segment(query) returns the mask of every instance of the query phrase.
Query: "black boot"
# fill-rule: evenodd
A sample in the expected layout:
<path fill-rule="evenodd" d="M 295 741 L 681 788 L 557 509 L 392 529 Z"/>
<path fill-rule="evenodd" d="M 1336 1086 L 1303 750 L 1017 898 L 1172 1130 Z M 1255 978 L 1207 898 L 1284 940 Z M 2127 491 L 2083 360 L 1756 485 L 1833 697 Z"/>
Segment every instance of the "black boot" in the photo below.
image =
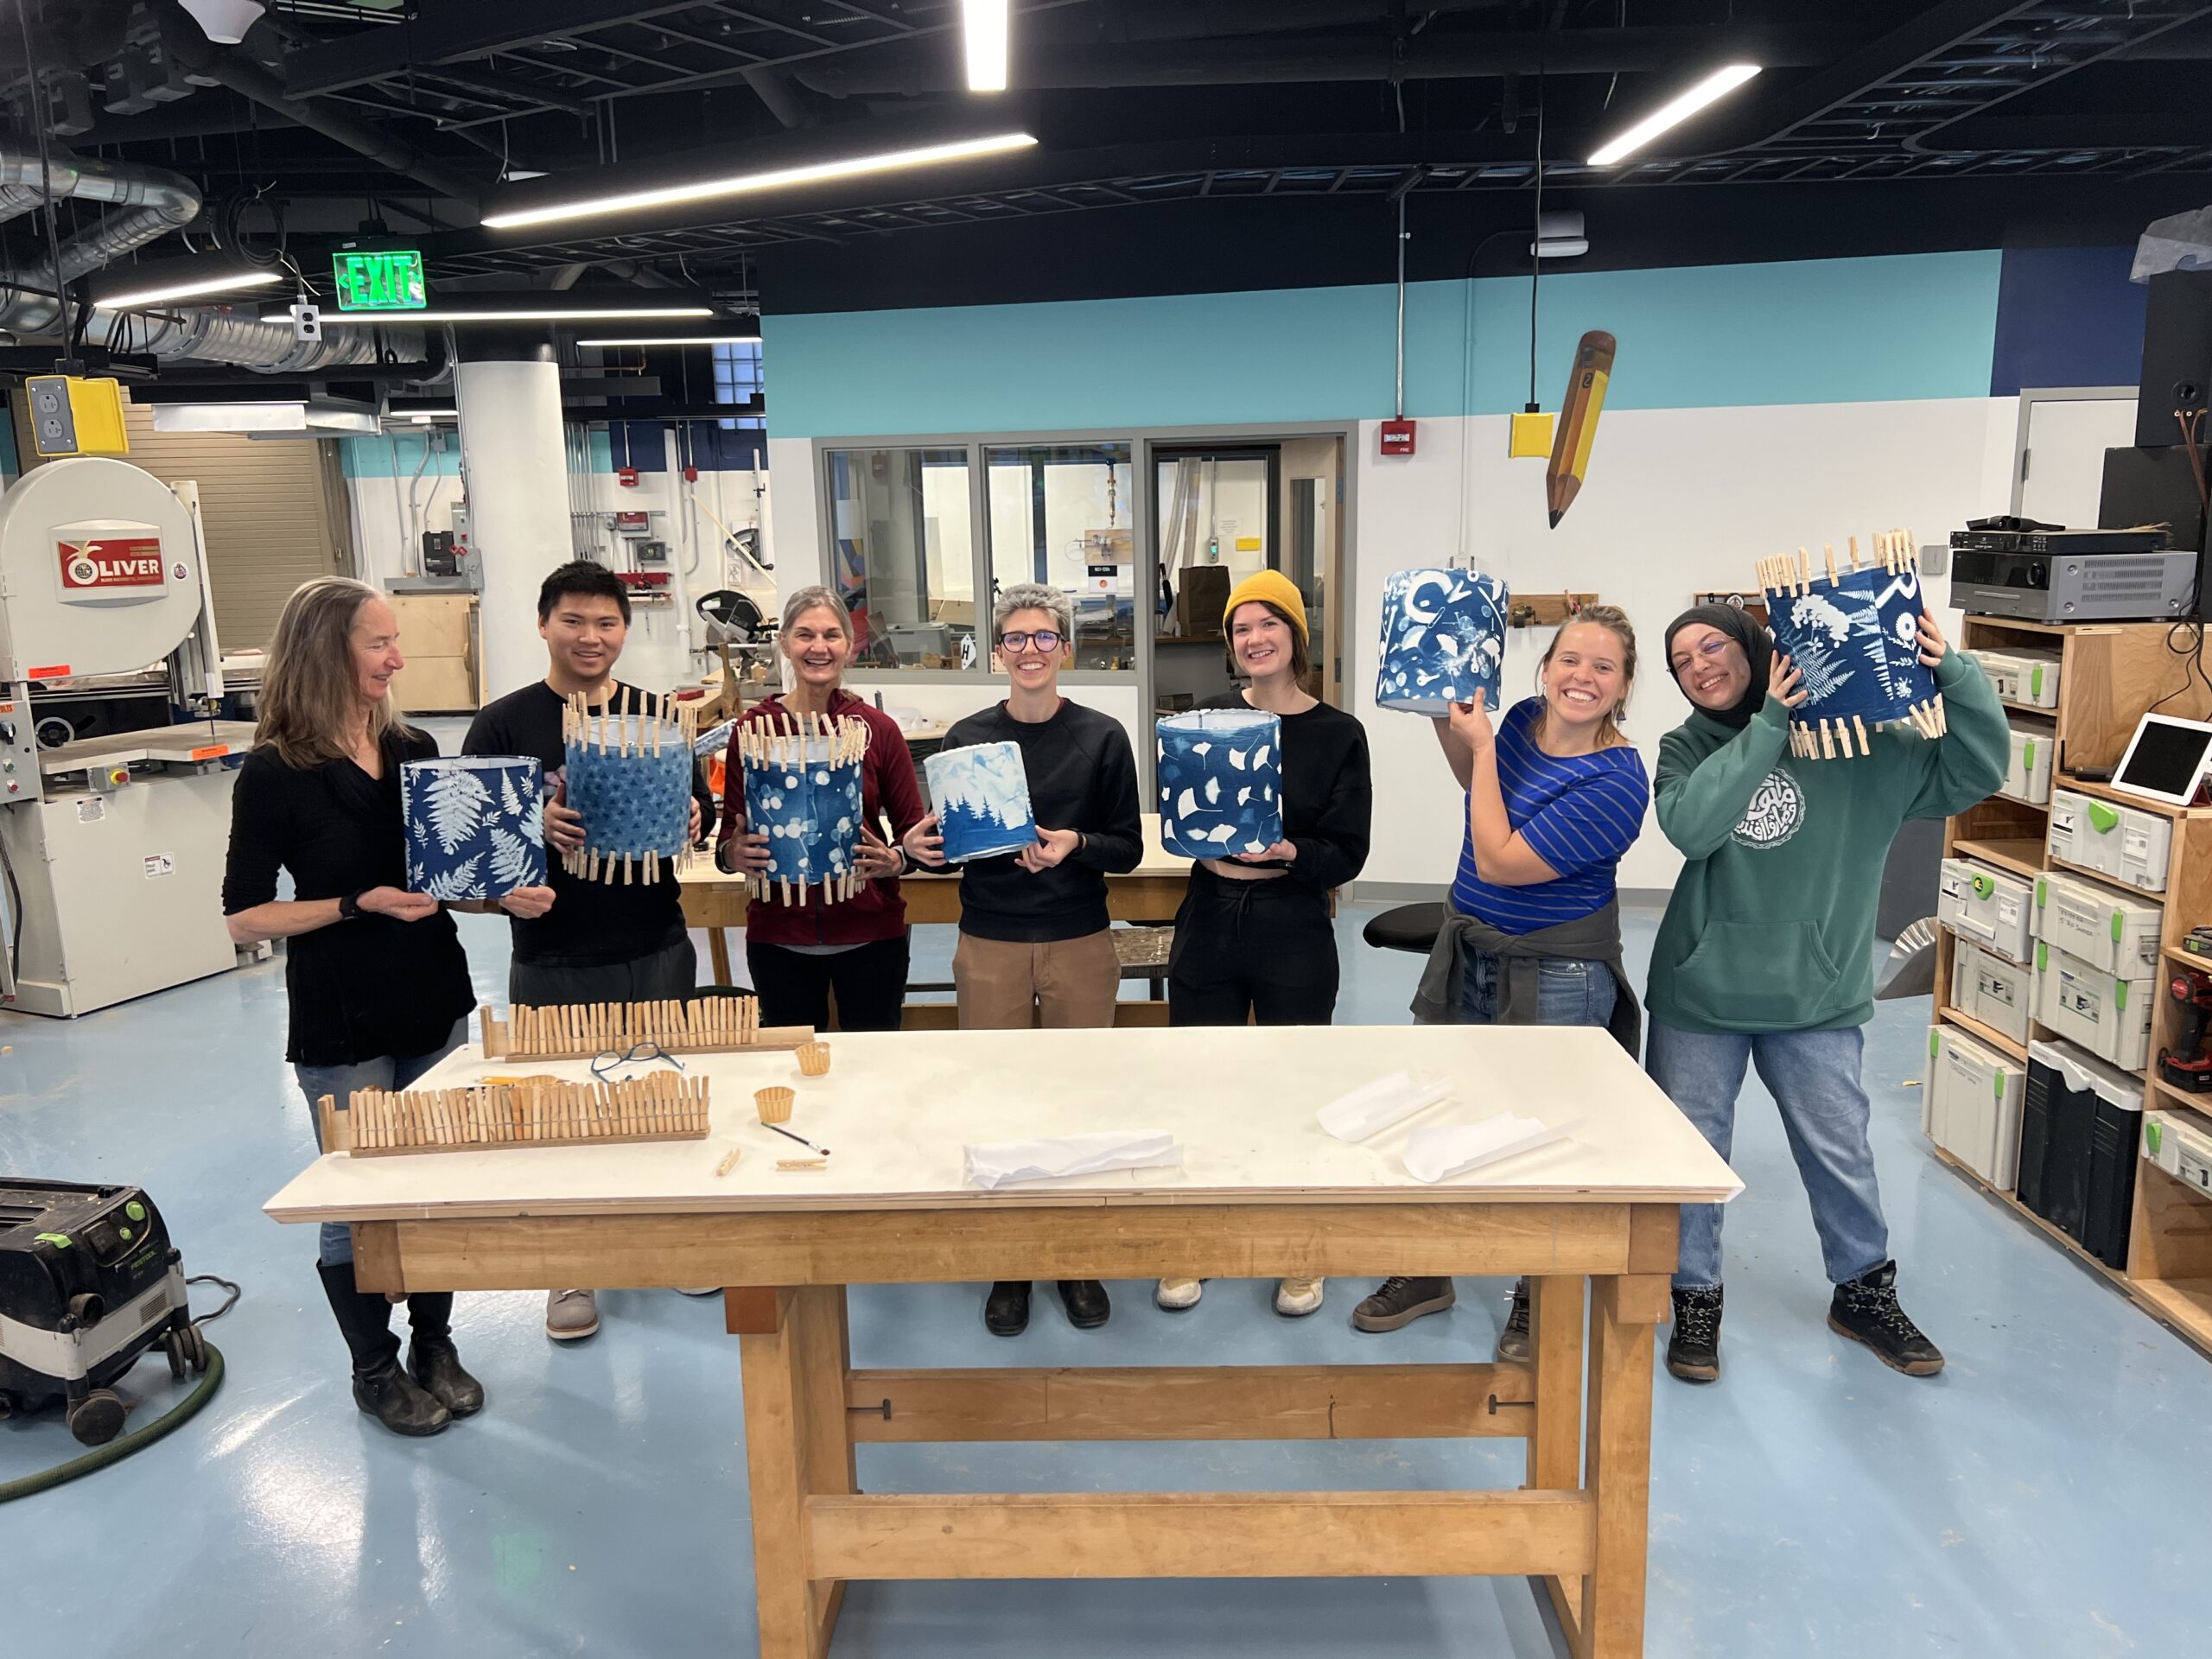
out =
<path fill-rule="evenodd" d="M 1088 1330 L 1103 1326 L 1110 1317 L 1110 1302 L 1103 1283 L 1094 1281 L 1059 1281 L 1058 1288 L 1068 1317 L 1075 1328 Z"/>
<path fill-rule="evenodd" d="M 1896 1262 L 1890 1260 L 1861 1276 L 1835 1286 L 1827 1320 L 1832 1330 L 1868 1345 L 1885 1363 L 1904 1374 L 1918 1376 L 1936 1375 L 1944 1366 L 1944 1357 L 1901 1309 L 1895 1291 Z"/>
<path fill-rule="evenodd" d="M 446 1407 L 416 1384 L 398 1364 L 399 1342 L 391 1329 L 391 1305 L 381 1294 L 360 1292 L 356 1287 L 353 1265 L 318 1265 L 318 1273 L 353 1360 L 353 1392 L 358 1407 L 397 1433 L 422 1437 L 441 1432 L 452 1421 Z"/>
<path fill-rule="evenodd" d="M 1722 1287 L 1671 1289 L 1673 1325 L 1666 1352 L 1666 1368 L 1677 1379 L 1696 1382 L 1714 1382 L 1720 1374 L 1718 1346 L 1724 1300 Z"/>
<path fill-rule="evenodd" d="M 407 1362 L 408 1372 L 416 1384 L 444 1406 L 455 1420 L 477 1413 L 486 1402 L 482 1385 L 462 1367 L 450 1332 L 450 1319 L 453 1298 L 452 1293 L 414 1293 L 408 1298 L 411 1333 Z"/>
<path fill-rule="evenodd" d="M 1531 1358 L 1530 1291 L 1528 1280 L 1523 1278 L 1516 1281 L 1510 1299 L 1509 1315 L 1496 1346 L 1496 1357 L 1499 1362 L 1527 1363 Z"/>
<path fill-rule="evenodd" d="M 1028 1323 L 1032 1290 L 1031 1281 L 996 1281 L 988 1295 L 983 1315 L 987 1328 L 995 1336 L 1011 1338 L 1022 1334 Z"/>

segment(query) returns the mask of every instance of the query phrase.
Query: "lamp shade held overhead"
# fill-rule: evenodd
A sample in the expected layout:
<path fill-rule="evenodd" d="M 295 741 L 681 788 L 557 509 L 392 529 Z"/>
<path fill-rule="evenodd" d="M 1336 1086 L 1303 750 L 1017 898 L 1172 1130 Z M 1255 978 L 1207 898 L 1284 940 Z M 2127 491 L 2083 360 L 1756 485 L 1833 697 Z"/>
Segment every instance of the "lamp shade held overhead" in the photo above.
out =
<path fill-rule="evenodd" d="M 1455 569 L 1417 569 L 1395 572 L 1385 580 L 1376 697 L 1381 708 L 1441 718 L 1454 703 L 1467 703 L 1482 690 L 1492 711 L 1497 709 L 1510 598 L 1505 582 L 1485 573 Z"/>

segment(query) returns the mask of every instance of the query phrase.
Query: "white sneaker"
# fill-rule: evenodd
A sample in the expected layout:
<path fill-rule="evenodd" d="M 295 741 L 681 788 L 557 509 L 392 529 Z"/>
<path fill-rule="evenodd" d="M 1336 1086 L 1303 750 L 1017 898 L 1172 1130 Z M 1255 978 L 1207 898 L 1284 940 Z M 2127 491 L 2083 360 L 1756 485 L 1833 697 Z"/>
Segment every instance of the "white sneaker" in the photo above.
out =
<path fill-rule="evenodd" d="M 1325 1279 L 1321 1277 L 1306 1278 L 1286 1277 L 1279 1281 L 1274 1305 L 1278 1314 L 1287 1318 L 1300 1318 L 1312 1314 L 1322 1306 Z"/>
<path fill-rule="evenodd" d="M 549 1291 L 546 1315 L 547 1335 L 556 1341 L 574 1341 L 590 1337 L 601 1328 L 595 1304 L 595 1293 L 588 1288 Z"/>
<path fill-rule="evenodd" d="M 1202 1296 L 1204 1281 L 1197 1278 L 1163 1278 L 1159 1281 L 1154 1295 L 1155 1305 L 1163 1311 L 1178 1312 L 1186 1311 L 1197 1305 Z"/>

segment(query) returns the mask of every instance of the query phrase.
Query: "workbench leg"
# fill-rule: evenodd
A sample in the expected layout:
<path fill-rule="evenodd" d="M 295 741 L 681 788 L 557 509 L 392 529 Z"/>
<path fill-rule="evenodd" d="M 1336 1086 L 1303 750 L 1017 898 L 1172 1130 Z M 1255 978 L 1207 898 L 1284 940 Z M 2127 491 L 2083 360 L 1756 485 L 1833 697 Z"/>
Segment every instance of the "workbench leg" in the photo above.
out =
<path fill-rule="evenodd" d="M 810 1494 L 849 1495 L 855 1491 L 853 1446 L 847 1430 L 845 1382 L 849 1363 L 845 1287 L 828 1285 L 773 1291 L 770 1315 L 740 1328 L 760 1659 L 821 1659 L 827 1654 L 842 1599 L 842 1582 L 810 1579 L 805 1503 Z"/>
<path fill-rule="evenodd" d="M 1665 1301 L 1664 1279 L 1603 1277 L 1592 1279 L 1586 1485 L 1597 1508 L 1593 1571 L 1584 1584 L 1581 1619 L 1575 1646 L 1576 1659 L 1634 1659 L 1643 1652 L 1655 1329 Z"/>
<path fill-rule="evenodd" d="M 727 930 L 720 925 L 708 928 L 711 966 L 714 976 L 714 982 L 717 987 L 728 988 L 733 985 Z"/>
<path fill-rule="evenodd" d="M 1530 1279 L 1532 1363 L 1535 1376 L 1535 1411 L 1528 1446 L 1527 1487 L 1534 1490 L 1573 1491 L 1580 1489 L 1585 1305 L 1583 1280 L 1577 1275 Z M 1572 1644 L 1580 1628 L 1583 1592 L 1582 1578 L 1545 1575 L 1541 1581 Z"/>

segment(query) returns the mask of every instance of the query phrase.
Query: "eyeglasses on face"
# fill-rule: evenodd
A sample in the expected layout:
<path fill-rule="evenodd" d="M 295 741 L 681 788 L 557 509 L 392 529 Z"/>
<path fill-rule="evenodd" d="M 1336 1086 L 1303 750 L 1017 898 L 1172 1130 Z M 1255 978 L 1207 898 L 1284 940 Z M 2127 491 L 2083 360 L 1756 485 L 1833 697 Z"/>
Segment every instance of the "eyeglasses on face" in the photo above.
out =
<path fill-rule="evenodd" d="M 1063 635 L 1054 630 L 1004 632 L 998 638 L 998 645 L 1001 652 L 1018 652 L 1033 648 L 1039 653 L 1050 654 L 1058 651 L 1064 642 Z"/>
<path fill-rule="evenodd" d="M 1708 664 L 1716 662 L 1733 642 L 1726 636 L 1717 634 L 1694 648 L 1695 657 Z M 1692 664 L 1692 655 L 1687 652 L 1676 652 L 1670 665 L 1674 672 L 1678 674 Z"/>

